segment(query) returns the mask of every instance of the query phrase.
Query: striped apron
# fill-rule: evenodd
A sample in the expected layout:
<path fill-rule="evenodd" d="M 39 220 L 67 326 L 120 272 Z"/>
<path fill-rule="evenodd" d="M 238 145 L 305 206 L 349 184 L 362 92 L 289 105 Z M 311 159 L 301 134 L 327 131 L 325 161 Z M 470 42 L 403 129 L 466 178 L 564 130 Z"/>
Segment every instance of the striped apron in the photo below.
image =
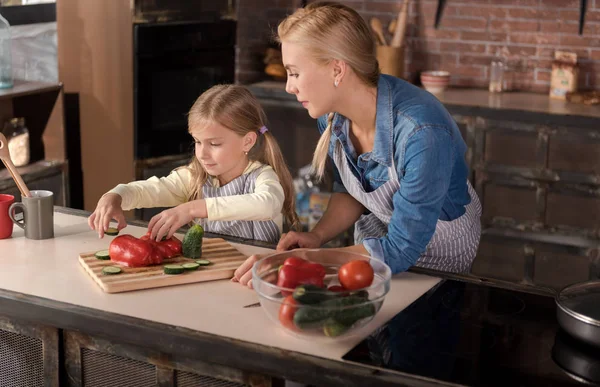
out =
<path fill-rule="evenodd" d="M 469 272 L 472 263 L 477 253 L 481 231 L 480 219 L 481 215 L 481 207 L 478 197 L 471 184 L 467 181 L 471 201 L 466 207 L 466 212 L 457 219 L 450 221 L 437 220 L 435 231 L 425 250 L 414 265 L 440 271 L 459 273 Z M 394 208 L 392 198 L 401 186 L 392 157 L 392 165 L 388 170 L 389 180 L 372 192 L 366 192 L 358 179 L 353 173 L 344 152 L 340 141 L 336 141 L 333 159 L 339 171 L 341 179 L 348 193 L 369 210 L 370 214 L 362 215 L 355 225 L 355 244 L 360 244 L 366 238 L 379 238 L 386 235 Z"/>
<path fill-rule="evenodd" d="M 199 219 L 195 221 L 203 226 L 205 231 L 273 243 L 278 243 L 281 234 L 277 225 L 273 220 L 263 221 L 238 220 L 228 221 L 210 221 L 206 219 Z M 203 198 L 210 198 L 239 195 L 254 193 L 256 179 L 263 167 L 260 167 L 249 173 L 241 175 L 225 185 L 220 187 L 213 187 L 211 179 L 207 180 L 202 189 L 203 193 Z"/>

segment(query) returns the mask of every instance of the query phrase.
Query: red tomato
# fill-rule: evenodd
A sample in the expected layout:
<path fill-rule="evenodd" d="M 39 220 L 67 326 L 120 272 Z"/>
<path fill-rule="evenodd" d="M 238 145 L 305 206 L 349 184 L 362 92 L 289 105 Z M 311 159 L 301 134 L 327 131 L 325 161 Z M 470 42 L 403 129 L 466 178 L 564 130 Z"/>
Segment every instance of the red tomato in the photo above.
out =
<path fill-rule="evenodd" d="M 298 329 L 295 325 L 293 321 L 294 315 L 298 308 L 297 306 L 297 302 L 292 295 L 288 295 L 283 301 L 280 307 L 279 312 L 279 320 L 282 325 L 287 328 L 294 331 L 298 331 Z"/>
<path fill-rule="evenodd" d="M 367 287 L 371 285 L 374 278 L 374 271 L 368 261 L 360 260 L 354 260 L 345 264 L 339 269 L 338 276 L 339 281 L 346 290 L 355 290 Z"/>
<path fill-rule="evenodd" d="M 336 292 L 343 292 L 347 290 L 343 287 L 339 285 L 333 285 L 328 288 L 329 291 Z"/>

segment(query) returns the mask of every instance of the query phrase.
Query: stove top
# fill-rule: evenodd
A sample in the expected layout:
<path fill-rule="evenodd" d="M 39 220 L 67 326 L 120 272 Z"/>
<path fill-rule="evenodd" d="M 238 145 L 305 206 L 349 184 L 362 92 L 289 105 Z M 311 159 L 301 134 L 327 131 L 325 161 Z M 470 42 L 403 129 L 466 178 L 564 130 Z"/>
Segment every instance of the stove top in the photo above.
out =
<path fill-rule="evenodd" d="M 445 280 L 430 290 L 397 315 L 384 326 L 365 339 L 343 357 L 345 360 L 440 380 L 447 382 L 477 386 L 565 386 L 600 385 L 600 350 L 579 342 L 560 330 L 556 318 L 556 306 L 553 298 L 482 285 L 450 280 Z"/>

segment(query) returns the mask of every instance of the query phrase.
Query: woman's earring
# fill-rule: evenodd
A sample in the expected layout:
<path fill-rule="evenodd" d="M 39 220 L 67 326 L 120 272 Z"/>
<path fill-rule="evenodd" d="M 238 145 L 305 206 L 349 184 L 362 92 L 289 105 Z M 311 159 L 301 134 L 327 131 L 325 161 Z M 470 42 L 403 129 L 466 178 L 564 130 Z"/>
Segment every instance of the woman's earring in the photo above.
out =
<path fill-rule="evenodd" d="M 243 153 L 246 155 L 248 155 L 248 152 L 246 151 Z"/>
<path fill-rule="evenodd" d="M 334 86 L 337 87 L 338 87 L 339 81 L 337 80 L 334 81 Z"/>

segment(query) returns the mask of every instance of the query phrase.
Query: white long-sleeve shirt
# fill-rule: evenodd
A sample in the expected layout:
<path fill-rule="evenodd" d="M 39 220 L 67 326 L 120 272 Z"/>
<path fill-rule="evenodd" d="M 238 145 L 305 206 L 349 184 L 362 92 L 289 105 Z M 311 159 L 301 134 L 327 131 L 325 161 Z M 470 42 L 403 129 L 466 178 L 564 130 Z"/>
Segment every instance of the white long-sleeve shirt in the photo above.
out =
<path fill-rule="evenodd" d="M 208 216 L 207 221 L 229 221 L 236 220 L 259 221 L 273 220 L 282 233 L 283 218 L 282 211 L 284 200 L 284 192 L 277 175 L 271 166 L 266 165 L 256 177 L 254 193 L 210 198 L 205 198 Z M 108 192 L 119 194 L 122 198 L 122 209 L 126 211 L 135 208 L 174 207 L 187 202 L 193 187 L 191 172 L 187 166 L 173 171 L 166 177 L 152 177 L 146 180 L 131 182 L 127 184 L 120 184 Z M 243 174 L 247 174 L 265 165 L 255 161 L 248 164 Z M 214 187 L 220 186 L 217 177 L 209 176 Z"/>

